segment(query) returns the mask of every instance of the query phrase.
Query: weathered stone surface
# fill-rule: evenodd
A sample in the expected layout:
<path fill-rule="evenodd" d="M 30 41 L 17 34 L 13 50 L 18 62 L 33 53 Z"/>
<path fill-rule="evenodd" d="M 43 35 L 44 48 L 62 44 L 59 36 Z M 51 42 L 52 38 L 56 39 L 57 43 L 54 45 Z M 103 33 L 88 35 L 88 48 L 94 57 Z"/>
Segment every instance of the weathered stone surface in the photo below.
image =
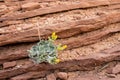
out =
<path fill-rule="evenodd" d="M 36 71 L 34 72 L 30 72 L 20 75 L 19 75 L 15 77 L 10 78 L 10 80 L 25 80 L 37 78 L 44 77 L 47 73 L 48 75 L 49 71 Z M 54 80 L 53 78 L 52 80 Z"/>
<path fill-rule="evenodd" d="M 95 42 L 102 40 L 100 39 L 104 38 L 109 35 L 120 31 L 120 29 L 119 24 L 116 24 L 113 28 L 113 25 L 109 26 L 108 28 L 106 27 L 102 29 L 87 33 L 87 34 L 76 36 L 78 37 L 72 37 L 65 39 L 58 40 L 57 39 L 56 44 L 63 43 L 61 44 L 65 44 L 69 47 L 66 49 L 71 49 L 87 45 L 94 43 L 97 43 Z M 4 63 L 5 61 L 9 61 L 23 58 L 28 57 L 28 53 L 27 50 L 31 48 L 30 47 L 34 44 L 30 44 L 25 45 L 21 45 L 17 47 L 15 45 L 14 47 L 12 46 L 13 47 L 7 50 L 9 51 L 3 51 L 7 48 L 2 48 L 2 46 L 0 51 L 4 54 L 2 54 L 0 56 L 0 63 Z M 13 53 L 8 52 L 12 50 L 11 49 L 14 49 L 14 53 Z M 113 52 L 117 50 L 119 50 L 119 48 L 117 48 L 114 50 L 112 49 Z M 107 52 L 109 52 L 108 50 Z M 7 56 L 4 56 L 5 55 Z M 19 56 L 20 55 L 22 56 Z"/>
<path fill-rule="evenodd" d="M 19 2 L 20 4 L 20 2 L 24 3 L 31 2 L 46 2 L 49 1 L 47 2 L 52 1 L 56 1 L 54 0 L 28 0 L 30 1 L 24 0 L 4 0 L 4 1 L 9 3 L 12 2 Z"/>
<path fill-rule="evenodd" d="M 59 72 L 55 74 L 57 75 L 57 77 L 63 80 L 67 80 L 68 78 L 68 77 L 67 73 L 63 72 Z"/>
<path fill-rule="evenodd" d="M 101 66 L 107 64 L 112 61 L 116 61 L 116 63 L 111 65 L 107 71 L 102 70 L 99 74 L 103 72 L 110 74 L 114 74 L 114 78 L 118 80 L 119 78 L 117 78 L 119 71 L 118 61 L 120 61 L 120 24 L 120 0 L 96 0 L 92 1 L 88 0 L 46 0 L 5 0 L 5 2 L 0 2 L 0 58 L 0 80 L 6 79 L 13 80 L 26 80 L 40 78 L 45 78 L 47 75 L 47 79 L 56 80 L 57 77 L 62 79 L 75 80 L 85 79 L 86 80 L 92 79 L 99 80 L 112 80 L 111 75 L 106 75 L 107 78 L 99 76 L 100 77 L 90 75 L 86 77 L 79 76 L 73 77 L 68 74 L 70 71 L 93 70 L 97 66 Z M 39 25 L 41 39 L 46 39 L 52 32 L 56 32 L 58 36 L 58 39 L 55 44 L 61 43 L 66 45 L 69 47 L 64 51 L 58 52 L 58 57 L 61 61 L 60 63 L 55 65 L 51 65 L 47 63 L 35 64 L 32 60 L 28 58 L 28 54 L 27 50 L 36 43 L 22 43 L 25 42 L 33 42 L 38 41 L 38 33 L 37 31 Z M 55 70 L 59 72 L 54 77 Z"/>
<path fill-rule="evenodd" d="M 4 1 L 5 0 L 0 0 L 0 1 Z"/>
<path fill-rule="evenodd" d="M 48 74 L 46 78 L 48 79 L 46 80 L 56 80 L 56 78 L 54 74 L 50 74 L 49 75 Z"/>
<path fill-rule="evenodd" d="M 52 7 L 43 8 L 32 11 L 22 13 L 18 14 L 14 14 L 10 16 L 5 17 L 1 17 L 0 20 L 1 21 L 6 20 L 23 19 L 32 17 L 36 16 L 41 15 L 52 13 L 64 11 L 72 10 L 73 9 L 83 8 L 96 7 L 94 6 L 108 5 L 118 3 L 120 3 L 120 1 L 118 0 L 112 1 L 114 0 L 109 1 L 107 0 L 101 1 L 98 0 L 94 1 L 84 1 L 79 3 L 64 5 L 65 4 L 61 5 L 57 5 Z"/>
<path fill-rule="evenodd" d="M 5 21 L 1 23 L 0 22 L 0 27 L 2 27 L 10 25 L 19 24 L 23 22 L 23 20 L 18 20 L 20 21 Z"/>
<path fill-rule="evenodd" d="M 120 73 L 120 64 L 119 64 L 115 66 L 112 71 L 113 74 L 116 74 Z"/>
<path fill-rule="evenodd" d="M 118 12 L 116 13 L 111 13 L 107 15 L 105 15 L 101 17 L 95 18 L 96 19 L 85 20 L 71 23 L 71 25 L 67 23 L 65 25 L 61 24 L 54 26 L 50 26 L 42 28 L 40 28 L 40 35 L 41 37 L 45 36 L 43 37 L 50 35 L 54 30 L 57 34 L 58 33 L 59 38 L 62 38 L 69 37 L 76 34 L 90 31 L 100 28 L 105 27 L 103 26 L 118 22 L 120 21 L 119 18 L 120 20 L 119 16 L 120 18 L 120 13 Z M 38 33 L 35 27 L 34 29 L 32 29 L 20 32 L 15 32 L 3 35 L 0 35 L 0 46 L 13 43 L 22 42 L 30 42 L 37 41 L 38 39 Z M 85 24 L 82 22 L 86 22 L 84 23 L 88 22 L 90 24 L 86 25 L 79 25 L 81 24 Z M 72 31 L 73 32 L 74 32 L 74 30 L 77 32 L 73 33 L 69 32 L 71 29 Z M 63 35 L 65 34 L 62 34 L 66 32 L 67 34 L 67 30 L 69 34 Z M 92 24 L 91 25 L 91 20 L 93 21 L 92 23 L 96 23 L 94 24 Z M 78 31 L 76 31 L 77 28 Z M 71 26 L 68 26 L 69 25 Z"/>
<path fill-rule="evenodd" d="M 88 78 L 83 78 L 79 76 L 80 77 L 69 79 L 70 80 L 74 79 L 77 80 L 92 80 Z"/>
<path fill-rule="evenodd" d="M 38 9 L 40 7 L 39 3 L 31 2 L 32 3 L 27 3 L 22 5 L 22 9 L 25 10 L 31 10 Z"/>
<path fill-rule="evenodd" d="M 94 67 L 105 63 L 108 62 L 115 60 L 117 59 L 115 58 L 120 58 L 120 54 L 119 52 L 115 53 L 117 52 L 113 52 L 112 54 L 106 54 L 100 53 L 88 55 L 89 56 L 80 57 L 76 59 L 71 60 L 62 62 L 56 65 L 50 65 L 45 63 L 39 64 L 32 64 L 34 63 L 25 64 L 21 66 L 16 68 L 17 67 L 15 67 L 11 69 L 1 70 L 0 73 L 0 79 L 7 78 L 18 75 L 24 73 L 28 72 L 29 71 L 38 71 L 38 70 L 42 71 L 46 70 L 44 71 L 57 69 L 62 70 L 72 71 L 77 70 L 90 70 L 94 69 Z M 73 54 L 72 52 L 69 54 Z"/>
<path fill-rule="evenodd" d="M 4 69 L 9 68 L 16 66 L 17 62 L 16 64 L 16 61 L 11 61 L 13 62 L 5 62 L 3 65 L 3 67 Z"/>
<path fill-rule="evenodd" d="M 114 51 L 119 52 L 120 50 L 120 46 L 119 45 L 115 46 L 117 47 L 111 48 L 111 50 L 104 50 L 104 53 L 107 53 L 112 54 Z"/>
<path fill-rule="evenodd" d="M 8 12 L 9 11 L 6 5 L 1 5 L 0 8 L 0 16 Z"/>

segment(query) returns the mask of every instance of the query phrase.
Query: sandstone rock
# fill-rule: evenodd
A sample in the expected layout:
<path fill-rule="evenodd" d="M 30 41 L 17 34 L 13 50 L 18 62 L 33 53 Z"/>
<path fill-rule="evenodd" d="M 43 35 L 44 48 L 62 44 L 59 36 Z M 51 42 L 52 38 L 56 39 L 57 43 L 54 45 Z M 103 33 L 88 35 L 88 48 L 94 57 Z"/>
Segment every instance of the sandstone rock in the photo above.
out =
<path fill-rule="evenodd" d="M 49 71 L 31 71 L 33 72 L 28 72 L 17 76 L 11 77 L 10 80 L 28 80 L 35 79 L 40 77 L 44 77 L 45 75 L 49 73 Z"/>
<path fill-rule="evenodd" d="M 67 73 L 63 72 L 59 72 L 55 75 L 57 75 L 57 77 L 63 80 L 67 80 L 68 76 Z"/>
<path fill-rule="evenodd" d="M 3 67 L 4 69 L 9 68 L 16 66 L 17 62 L 16 64 L 16 61 L 11 61 L 13 62 L 5 62 L 3 65 Z"/>
<path fill-rule="evenodd" d="M 107 74 L 106 76 L 110 78 L 115 78 L 117 76 L 114 74 Z"/>
<path fill-rule="evenodd" d="M 92 80 L 90 78 L 86 78 L 76 77 L 78 78 L 73 78 L 68 80 L 74 80 L 72 79 L 77 80 Z M 95 78 L 95 80 L 96 80 L 96 79 Z"/>
<path fill-rule="evenodd" d="M 4 0 L 6 3 L 14 1 L 12 0 Z"/>
<path fill-rule="evenodd" d="M 5 0 L 0 0 L 0 1 L 4 1 Z"/>
<path fill-rule="evenodd" d="M 76 77 L 76 75 L 77 77 L 79 73 L 77 72 L 68 72 L 68 80 L 70 80 Z"/>
<path fill-rule="evenodd" d="M 94 55 L 89 56 L 89 57 L 87 56 L 83 58 L 76 60 L 64 62 L 62 64 L 62 62 L 56 65 L 51 65 L 43 63 L 39 65 L 40 64 L 36 65 L 38 64 L 32 64 L 34 63 L 27 65 L 29 64 L 25 64 L 20 67 L 16 68 L 16 67 L 11 69 L 1 70 L 0 73 L 0 79 L 3 79 L 11 77 L 17 75 L 26 73 L 30 71 L 39 71 L 37 70 L 44 71 L 44 70 L 47 71 L 59 69 L 60 71 L 65 70 L 69 71 L 80 70 L 90 70 L 94 69 L 93 67 L 103 64 L 107 62 L 109 62 L 115 60 L 115 58 L 119 56 L 120 55 L 113 55 L 109 56 L 111 55 L 105 55 L 104 53 L 104 56 L 100 56 L 99 57 L 100 53 L 97 53 L 97 54 L 93 56 Z M 27 74 L 28 77 L 32 77 L 30 76 Z M 75 67 L 78 65 L 79 65 L 79 67 Z M 24 76 L 23 74 L 22 78 Z"/>
<path fill-rule="evenodd" d="M 119 31 L 119 27 L 120 29 L 119 24 L 117 27 L 113 27 L 115 28 L 111 30 L 111 29 L 113 25 L 109 26 L 108 25 L 108 29 L 107 27 L 103 29 L 101 29 L 97 31 L 91 32 L 86 35 L 86 34 L 81 36 L 73 37 L 65 39 L 58 40 L 55 42 L 57 42 L 56 44 L 60 43 L 68 45 L 68 48 L 66 49 L 72 49 L 78 47 L 85 46 L 83 45 L 88 45 L 94 43 L 95 43 L 100 40 L 106 36 L 111 34 L 115 32 L 114 31 L 116 32 Z M 16 49 L 14 51 L 14 53 L 8 53 L 10 52 L 5 51 L 4 54 L 1 54 L 0 57 L 0 63 L 3 63 L 5 61 L 14 60 L 22 58 L 28 57 L 28 53 L 27 50 L 31 48 L 30 47 L 34 44 L 29 44 L 31 45 L 21 45 L 21 47 L 12 46 L 11 50 L 12 49 Z M 117 48 L 115 48 L 116 50 L 111 49 L 111 51 L 113 51 L 112 53 L 117 50 L 119 51 L 119 44 Z M 1 48 L 0 52 L 1 51 L 2 53 L 3 51 L 5 48 Z M 6 56 L 4 56 L 5 52 L 6 54 Z M 9 51 L 11 49 L 7 50 Z M 110 52 L 109 50 L 108 52 Z M 22 56 L 19 56 L 20 55 Z"/>
<path fill-rule="evenodd" d="M 27 3 L 22 5 L 22 9 L 25 10 L 32 10 L 40 8 L 40 7 L 39 3 L 33 2 L 29 3 Z"/>
<path fill-rule="evenodd" d="M 73 35 L 76 35 L 77 34 L 86 32 L 95 30 L 101 28 L 102 28 L 107 25 L 114 23 L 116 23 L 120 21 L 120 17 L 119 19 L 120 15 L 119 15 L 120 13 L 118 12 L 114 12 L 116 13 L 110 13 L 104 16 L 95 18 L 94 19 L 84 20 L 84 22 L 84 23 L 89 22 L 89 24 L 85 25 L 81 25 L 81 21 L 83 21 L 83 20 L 82 20 L 75 22 L 71 23 L 70 21 L 70 24 L 67 23 L 63 25 L 64 24 L 60 24 L 53 26 L 48 26 L 44 28 L 45 27 L 41 28 L 40 29 L 40 36 L 44 38 L 48 37 L 48 35 L 50 35 L 53 31 L 57 31 L 55 32 L 58 33 L 59 38 L 64 38 L 69 37 Z M 38 41 L 38 33 L 35 27 L 36 27 L 35 25 L 33 29 L 28 29 L 24 31 L 18 32 L 19 31 L 14 31 L 14 32 L 1 35 L 0 36 L 0 46 L 7 45 L 5 44 L 10 44 L 20 42 L 31 42 Z M 116 31 L 118 32 L 119 31 L 119 27 Z M 66 35 L 62 33 L 68 33 L 70 34 L 66 34 Z M 112 32 L 110 31 L 109 31 L 110 33 Z M 92 20 L 93 22 L 90 21 Z M 77 28 L 77 32 L 76 30 Z M 114 30 L 113 31 L 114 33 Z"/>
<path fill-rule="evenodd" d="M 111 62 L 111 61 L 120 60 L 120 43 L 119 39 L 120 33 L 120 14 L 119 9 L 120 5 L 120 0 L 96 0 L 92 1 L 88 0 L 78 0 L 76 1 L 70 0 L 18 0 L 5 0 L 5 2 L 0 2 L 0 8 L 1 6 L 0 12 L 0 68 L 1 66 L 0 74 L 0 78 L 1 80 L 5 79 L 14 80 L 30 80 L 47 76 L 47 80 L 56 80 L 57 77 L 61 79 L 67 80 L 68 79 L 69 80 L 70 75 L 64 72 L 74 71 L 87 70 L 92 70 L 97 66 L 98 66 Z M 58 52 L 58 56 L 61 61 L 59 64 L 51 65 L 46 63 L 36 64 L 28 58 L 28 52 L 27 52 L 34 43 L 28 43 L 29 42 L 35 42 L 39 40 L 38 37 L 38 33 L 35 25 L 39 23 L 40 25 L 40 33 L 41 39 L 46 39 L 49 35 L 50 37 L 51 33 L 55 31 L 59 37 L 55 44 L 56 44 L 60 43 L 65 44 L 69 47 L 64 51 Z M 110 74 L 112 73 L 112 75 L 107 75 L 112 79 L 117 77 L 113 75 L 115 75 L 119 73 L 119 69 L 115 67 L 113 68 L 112 66 L 108 68 L 108 72 L 107 72 L 105 67 L 105 69 L 101 71 L 106 73 L 106 72 Z M 71 80 L 90 80 L 90 78 L 94 80 L 104 79 L 101 76 L 99 79 L 94 75 L 94 77 L 90 77 L 91 75 L 87 77 L 81 77 L 83 76 L 75 77 L 77 75 L 73 74 L 71 76 Z M 55 76 L 51 71 L 55 72 L 56 71 L 60 71 Z M 7 45 L 9 44 L 13 44 L 15 45 Z M 12 61 L 17 63 L 11 63 Z M 19 44 L 14 44 L 15 43 L 21 43 Z M 5 10 L 9 10 L 10 11 L 5 11 Z M 111 72 L 112 67 L 113 69 Z M 80 75 L 81 73 L 77 74 Z M 47 4 L 47 6 L 44 5 Z"/>
<path fill-rule="evenodd" d="M 120 73 L 120 64 L 118 64 L 113 68 L 112 72 L 113 74 L 117 74 Z"/>
<path fill-rule="evenodd" d="M 8 12 L 9 11 L 6 5 L 0 5 L 0 16 Z"/>
<path fill-rule="evenodd" d="M 50 74 L 49 75 L 48 74 L 46 78 L 48 79 L 46 80 L 56 80 L 56 78 L 54 74 Z"/>
<path fill-rule="evenodd" d="M 5 21 L 1 23 L 0 22 L 0 27 L 3 27 L 11 25 L 14 26 L 17 24 L 19 24 L 23 22 L 23 20 L 20 20 L 16 21 Z"/>
<path fill-rule="evenodd" d="M 1 16 L 0 21 L 8 20 L 11 20 L 24 19 L 36 16 L 41 15 L 47 14 L 54 13 L 58 12 L 71 10 L 81 8 L 86 8 L 98 6 L 105 5 L 111 5 L 116 3 L 120 3 L 120 1 L 116 0 L 117 1 L 111 0 L 109 3 L 108 0 L 104 0 L 100 1 L 96 0 L 97 1 L 85 1 L 73 4 L 67 4 L 69 5 L 64 4 L 51 6 L 51 7 L 42 8 L 35 10 L 26 12 L 19 14 L 15 14 L 14 16 L 14 14 L 8 17 L 2 17 Z"/>

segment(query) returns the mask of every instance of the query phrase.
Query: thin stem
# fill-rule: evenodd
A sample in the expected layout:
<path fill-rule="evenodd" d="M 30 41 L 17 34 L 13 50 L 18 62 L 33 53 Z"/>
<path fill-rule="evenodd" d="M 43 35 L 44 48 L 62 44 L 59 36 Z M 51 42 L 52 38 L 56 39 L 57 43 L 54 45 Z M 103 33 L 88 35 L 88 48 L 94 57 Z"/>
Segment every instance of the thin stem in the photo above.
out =
<path fill-rule="evenodd" d="M 41 40 L 40 34 L 39 25 L 37 22 L 37 26 L 38 34 L 39 40 Z"/>

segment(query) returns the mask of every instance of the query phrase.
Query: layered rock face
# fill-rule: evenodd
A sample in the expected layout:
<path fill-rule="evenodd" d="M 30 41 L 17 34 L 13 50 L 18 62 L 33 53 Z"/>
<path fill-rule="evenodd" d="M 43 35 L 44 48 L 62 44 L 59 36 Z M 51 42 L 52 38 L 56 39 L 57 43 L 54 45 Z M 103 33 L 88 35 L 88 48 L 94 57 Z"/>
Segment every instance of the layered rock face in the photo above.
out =
<path fill-rule="evenodd" d="M 119 62 L 120 60 L 120 0 L 28 0 L 0 0 L 0 80 L 8 79 L 9 80 L 25 80 L 34 79 L 32 80 L 38 79 L 42 77 L 45 77 L 49 79 L 52 77 L 52 80 L 57 78 L 52 73 L 56 73 L 56 76 L 60 76 L 64 79 L 73 80 L 73 78 L 70 79 L 65 76 L 62 76 L 62 75 L 66 75 L 66 72 L 86 70 L 93 70 L 98 66 L 108 63 L 112 61 L 116 61 Z M 56 44 L 60 43 L 65 44 L 69 47 L 64 51 L 59 52 L 58 54 L 61 61 L 60 63 L 55 65 L 51 65 L 46 63 L 36 64 L 31 61 L 28 57 L 28 53 L 27 50 L 31 48 L 31 46 L 35 45 L 38 40 L 39 42 L 38 31 L 38 27 L 40 32 L 39 34 L 41 38 L 41 39 L 45 39 L 49 36 L 50 36 L 52 32 L 56 32 L 59 38 L 56 42 Z M 80 80 L 79 77 L 74 80 Z M 120 71 L 117 67 L 118 71 L 117 73 L 119 73 Z M 113 73 L 115 73 L 116 72 L 114 68 Z M 118 67 L 120 66 L 115 65 Z M 45 76 L 48 75 L 47 77 Z"/>

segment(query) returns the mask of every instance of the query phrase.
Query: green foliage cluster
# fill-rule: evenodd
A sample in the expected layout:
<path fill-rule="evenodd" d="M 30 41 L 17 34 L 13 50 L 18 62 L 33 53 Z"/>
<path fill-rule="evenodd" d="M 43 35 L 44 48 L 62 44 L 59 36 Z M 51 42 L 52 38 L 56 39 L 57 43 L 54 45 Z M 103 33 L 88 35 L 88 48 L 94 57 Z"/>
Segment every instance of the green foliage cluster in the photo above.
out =
<path fill-rule="evenodd" d="M 40 42 L 39 42 L 35 45 L 29 50 L 28 49 L 29 53 L 29 57 L 35 62 L 38 63 L 47 62 L 51 64 L 56 64 L 60 62 L 60 59 L 58 59 L 58 55 L 57 52 L 65 49 L 66 47 L 67 49 L 67 45 L 63 45 L 63 47 L 61 44 L 57 45 L 54 44 L 54 42 L 57 38 L 58 37 L 54 31 L 51 36 L 52 37 L 48 37 L 48 40 L 40 40 Z"/>
<path fill-rule="evenodd" d="M 41 41 L 36 44 L 38 45 L 34 45 L 29 51 L 30 54 L 29 55 L 30 58 L 37 63 L 47 62 L 51 64 L 55 64 L 56 63 L 55 60 L 56 60 L 58 55 L 57 54 L 57 46 L 53 44 L 53 41 L 47 40 L 41 40 Z"/>

